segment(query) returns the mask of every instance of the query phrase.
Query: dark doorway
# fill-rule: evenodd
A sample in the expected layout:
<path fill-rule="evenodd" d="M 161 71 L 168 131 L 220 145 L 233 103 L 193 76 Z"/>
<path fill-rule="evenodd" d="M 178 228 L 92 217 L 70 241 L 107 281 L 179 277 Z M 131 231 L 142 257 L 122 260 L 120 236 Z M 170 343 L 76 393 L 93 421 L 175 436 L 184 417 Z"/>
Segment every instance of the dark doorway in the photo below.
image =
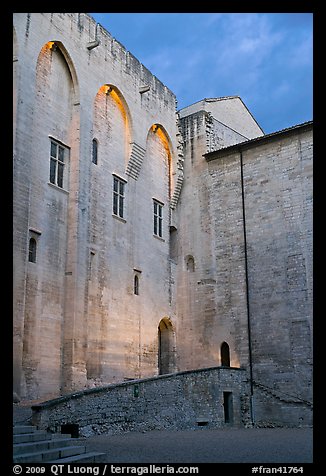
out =
<path fill-rule="evenodd" d="M 233 421 L 233 403 L 232 392 L 223 392 L 223 396 L 224 416 L 224 422 L 227 423 L 232 423 Z"/>
<path fill-rule="evenodd" d="M 160 321 L 158 329 L 158 345 L 159 343 L 158 361 L 159 375 L 166 374 L 173 372 L 175 367 L 174 362 L 174 334 L 172 324 L 168 318 L 165 318 Z"/>
<path fill-rule="evenodd" d="M 67 434 L 71 435 L 72 438 L 79 438 L 79 425 L 77 424 L 64 424 L 62 425 L 61 426 L 61 434 Z"/>
<path fill-rule="evenodd" d="M 221 346 L 221 365 L 224 366 L 230 367 L 230 352 L 229 345 L 225 342 L 223 342 Z"/>

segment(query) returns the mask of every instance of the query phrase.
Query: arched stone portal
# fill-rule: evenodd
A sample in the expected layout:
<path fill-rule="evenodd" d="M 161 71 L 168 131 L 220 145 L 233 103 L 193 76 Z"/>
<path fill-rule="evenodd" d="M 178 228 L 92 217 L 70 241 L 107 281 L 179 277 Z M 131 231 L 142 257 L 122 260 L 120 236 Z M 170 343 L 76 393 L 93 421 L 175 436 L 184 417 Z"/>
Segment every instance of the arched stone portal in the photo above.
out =
<path fill-rule="evenodd" d="M 163 318 L 160 322 L 158 328 L 158 339 L 159 343 L 158 350 L 158 361 L 159 375 L 171 373 L 175 371 L 175 346 L 174 342 L 175 340 L 175 336 L 172 324 L 169 318 Z"/>

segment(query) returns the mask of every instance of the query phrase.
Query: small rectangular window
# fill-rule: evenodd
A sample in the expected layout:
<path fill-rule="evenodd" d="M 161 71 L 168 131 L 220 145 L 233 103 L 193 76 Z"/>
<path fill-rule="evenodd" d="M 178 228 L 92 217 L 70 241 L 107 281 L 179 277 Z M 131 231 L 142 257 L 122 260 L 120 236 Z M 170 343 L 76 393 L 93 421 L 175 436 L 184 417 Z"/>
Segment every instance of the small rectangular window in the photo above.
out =
<path fill-rule="evenodd" d="M 154 212 L 154 223 L 153 221 L 154 227 L 154 235 L 159 237 L 162 238 L 163 234 L 163 204 L 155 200 L 153 200 Z"/>
<path fill-rule="evenodd" d="M 36 258 L 37 244 L 36 239 L 32 237 L 29 241 L 29 262 L 36 263 Z"/>
<path fill-rule="evenodd" d="M 135 295 L 139 295 L 139 276 L 136 274 L 134 277 L 134 293 Z"/>
<path fill-rule="evenodd" d="M 124 218 L 124 208 L 125 190 L 125 186 L 126 182 L 118 177 L 114 176 L 113 179 L 113 214 L 121 218 Z"/>

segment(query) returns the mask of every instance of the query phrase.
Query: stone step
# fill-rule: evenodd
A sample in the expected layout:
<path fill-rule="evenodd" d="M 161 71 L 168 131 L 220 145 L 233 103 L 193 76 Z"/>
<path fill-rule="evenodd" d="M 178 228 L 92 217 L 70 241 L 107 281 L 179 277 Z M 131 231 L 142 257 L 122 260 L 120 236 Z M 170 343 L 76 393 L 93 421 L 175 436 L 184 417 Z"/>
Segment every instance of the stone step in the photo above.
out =
<path fill-rule="evenodd" d="M 13 442 L 14 444 L 25 443 L 33 442 L 51 439 L 52 435 L 44 431 L 42 431 L 34 430 L 33 432 L 20 434 L 13 434 Z"/>
<path fill-rule="evenodd" d="M 48 461 L 48 463 L 57 464 L 74 463 L 86 463 L 84 462 L 93 463 L 99 463 L 104 462 L 105 453 L 93 452 L 87 452 L 87 453 L 80 455 L 74 456 L 53 460 Z"/>
<path fill-rule="evenodd" d="M 53 439 L 34 442 L 14 444 L 13 447 L 13 452 L 14 456 L 17 456 L 29 453 L 41 452 L 53 448 L 64 447 L 73 444 L 71 438 L 53 438 Z"/>
<path fill-rule="evenodd" d="M 15 425 L 13 428 L 13 434 L 20 434 L 31 433 L 35 431 L 36 429 L 34 426 L 30 425 Z"/>
<path fill-rule="evenodd" d="M 34 463 L 47 462 L 50 460 L 57 459 L 61 460 L 67 457 L 83 455 L 81 457 L 86 453 L 86 446 L 68 446 L 66 447 L 58 447 L 31 453 L 26 453 L 14 457 L 14 463 Z"/>
<path fill-rule="evenodd" d="M 52 462 L 56 463 L 75 462 L 86 462 L 93 463 L 104 462 L 105 453 L 91 452 L 87 452 L 86 446 L 76 444 L 79 439 L 72 439 L 71 435 L 55 433 L 48 433 L 38 429 L 33 426 L 25 425 L 15 425 L 13 428 L 13 463 L 29 463 Z"/>

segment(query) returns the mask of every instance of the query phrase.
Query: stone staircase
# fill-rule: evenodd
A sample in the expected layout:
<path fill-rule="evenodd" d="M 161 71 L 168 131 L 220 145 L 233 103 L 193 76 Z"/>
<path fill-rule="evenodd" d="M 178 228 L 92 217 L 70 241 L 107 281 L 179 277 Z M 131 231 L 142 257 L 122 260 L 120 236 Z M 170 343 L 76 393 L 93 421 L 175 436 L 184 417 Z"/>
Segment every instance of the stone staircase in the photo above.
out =
<path fill-rule="evenodd" d="M 93 452 L 88 452 L 82 441 L 78 439 L 71 438 L 71 436 L 62 434 L 52 434 L 41 430 L 37 430 L 33 425 L 14 425 L 13 430 L 13 463 L 38 463 L 42 462 L 51 463 L 97 463 L 104 462 L 105 453 Z"/>

